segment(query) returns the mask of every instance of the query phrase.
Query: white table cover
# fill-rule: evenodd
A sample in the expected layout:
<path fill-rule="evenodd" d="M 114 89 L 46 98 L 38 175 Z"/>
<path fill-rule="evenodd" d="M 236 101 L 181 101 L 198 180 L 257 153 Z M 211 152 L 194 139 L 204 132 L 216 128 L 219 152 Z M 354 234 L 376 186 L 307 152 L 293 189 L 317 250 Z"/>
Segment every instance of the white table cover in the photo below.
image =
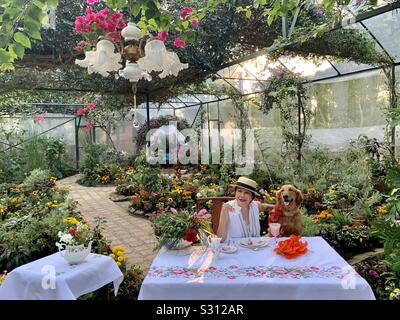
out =
<path fill-rule="evenodd" d="M 294 259 L 289 260 L 275 253 L 272 249 L 276 246 L 274 239 L 268 239 L 269 247 L 256 251 L 238 246 L 238 252 L 229 254 L 222 253 L 216 258 L 210 250 L 205 251 L 200 247 L 193 247 L 187 252 L 162 249 L 155 258 L 143 283 L 139 295 L 139 300 L 230 300 L 305 299 L 361 299 L 375 300 L 373 292 L 366 280 L 359 276 L 349 264 L 321 237 L 302 237 L 303 242 L 307 240 L 309 252 Z"/>
<path fill-rule="evenodd" d="M 104 286 L 109 283 L 113 282 L 115 295 L 117 295 L 118 289 L 123 280 L 123 275 L 116 263 L 111 257 L 91 253 L 82 263 L 75 265 L 69 265 L 63 257 L 58 252 L 53 254 L 21 266 L 9 273 L 0 288 L 0 300 L 74 300 L 82 295 L 96 290 Z M 43 287 L 43 278 L 50 275 L 49 270 L 55 270 L 55 286 L 46 289 L 49 285 Z"/>

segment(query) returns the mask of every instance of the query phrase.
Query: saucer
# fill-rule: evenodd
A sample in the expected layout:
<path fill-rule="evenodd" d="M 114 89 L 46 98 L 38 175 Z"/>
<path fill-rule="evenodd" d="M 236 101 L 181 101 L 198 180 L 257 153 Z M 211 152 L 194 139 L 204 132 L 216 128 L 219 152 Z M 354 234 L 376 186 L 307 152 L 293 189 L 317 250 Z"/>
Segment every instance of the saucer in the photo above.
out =
<path fill-rule="evenodd" d="M 223 253 L 233 253 L 237 251 L 237 247 L 234 246 L 224 245 L 222 247 L 221 245 L 220 251 Z"/>
<path fill-rule="evenodd" d="M 259 248 L 267 246 L 268 244 L 267 240 L 260 238 L 247 238 L 240 240 L 239 243 L 242 247 L 249 248 Z"/>

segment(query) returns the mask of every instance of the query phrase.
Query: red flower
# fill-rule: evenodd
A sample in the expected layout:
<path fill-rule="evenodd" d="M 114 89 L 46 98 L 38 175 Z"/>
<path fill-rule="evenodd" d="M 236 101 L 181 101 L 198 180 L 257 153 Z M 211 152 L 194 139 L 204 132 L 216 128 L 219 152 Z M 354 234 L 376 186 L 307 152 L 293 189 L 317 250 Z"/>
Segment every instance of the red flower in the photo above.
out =
<path fill-rule="evenodd" d="M 192 28 L 193 27 L 197 27 L 200 23 L 199 19 L 195 18 L 194 17 L 191 21 Z"/>
<path fill-rule="evenodd" d="M 86 108 L 91 111 L 94 111 L 96 107 L 95 103 L 93 102 L 89 102 L 88 104 L 87 102 Z"/>
<path fill-rule="evenodd" d="M 186 43 L 180 38 L 178 37 L 174 39 L 173 45 L 178 48 L 184 48 L 186 47 Z"/>
<path fill-rule="evenodd" d="M 162 32 L 158 32 L 158 39 L 164 42 L 166 41 L 164 40 L 166 40 L 168 36 L 168 32 L 166 31 L 160 31 Z"/>
<path fill-rule="evenodd" d="M 70 227 L 68 231 L 68 233 L 75 237 L 77 236 L 77 231 L 74 227 Z"/>
<path fill-rule="evenodd" d="M 79 116 L 84 116 L 85 114 L 85 110 L 82 108 L 80 108 L 76 110 L 76 115 Z"/>
<path fill-rule="evenodd" d="M 94 127 L 95 123 L 93 122 L 89 119 L 86 126 L 84 128 L 85 132 L 87 132 L 91 131 Z"/>
<path fill-rule="evenodd" d="M 197 231 L 195 229 L 191 228 L 190 228 L 188 229 L 187 229 L 185 234 L 183 238 L 185 240 L 190 242 L 194 242 L 197 241 Z"/>
<path fill-rule="evenodd" d="M 179 15 L 181 20 L 185 20 L 193 11 L 192 7 L 186 7 L 182 9 Z"/>

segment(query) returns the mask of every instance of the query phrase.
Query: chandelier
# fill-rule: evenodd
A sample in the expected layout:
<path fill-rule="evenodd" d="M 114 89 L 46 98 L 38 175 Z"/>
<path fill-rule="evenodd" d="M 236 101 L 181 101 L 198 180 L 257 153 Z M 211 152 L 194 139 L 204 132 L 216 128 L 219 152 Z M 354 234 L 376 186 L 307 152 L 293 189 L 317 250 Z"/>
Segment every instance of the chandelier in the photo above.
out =
<path fill-rule="evenodd" d="M 80 66 L 88 69 L 88 73 L 98 73 L 105 77 L 109 76 L 111 72 L 118 72 L 117 74 L 133 83 L 137 83 L 142 78 L 151 81 L 150 72 L 158 72 L 160 79 L 170 75 L 175 76 L 182 70 L 188 68 L 188 64 L 181 63 L 177 54 L 166 49 L 164 42 L 155 37 L 147 36 L 142 38 L 142 31 L 138 28 L 134 22 L 129 22 L 127 26 L 121 31 L 121 35 L 124 40 L 121 47 L 107 39 L 100 39 L 97 44 L 95 50 L 85 52 L 85 59 L 82 60 L 76 59 L 75 63 Z M 147 42 L 146 43 L 143 49 L 143 42 Z"/>
<path fill-rule="evenodd" d="M 85 58 L 82 60 L 76 59 L 75 63 L 82 67 L 87 68 L 89 74 L 97 73 L 107 78 L 114 71 L 117 78 L 122 77 L 128 80 L 132 84 L 132 88 L 134 95 L 134 127 L 138 126 L 136 114 L 136 100 L 137 84 L 139 80 L 144 79 L 148 81 L 152 80 L 150 73 L 157 73 L 159 78 L 164 78 L 168 76 L 177 76 L 181 70 L 188 68 L 188 64 L 181 63 L 178 55 L 174 52 L 168 51 L 163 41 L 149 34 L 143 35 L 142 30 L 138 28 L 135 22 L 131 21 L 121 30 L 121 37 L 120 41 L 112 41 L 105 37 L 99 37 L 95 49 L 85 52 Z M 128 9 L 131 18 L 131 5 Z"/>

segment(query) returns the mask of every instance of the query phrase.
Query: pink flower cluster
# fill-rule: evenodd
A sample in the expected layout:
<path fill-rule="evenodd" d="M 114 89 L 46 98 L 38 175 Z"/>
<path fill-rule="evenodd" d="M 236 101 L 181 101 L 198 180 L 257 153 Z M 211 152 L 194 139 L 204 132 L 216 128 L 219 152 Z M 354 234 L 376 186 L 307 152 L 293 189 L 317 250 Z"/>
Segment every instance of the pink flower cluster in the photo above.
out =
<path fill-rule="evenodd" d="M 35 118 L 34 122 L 37 123 L 39 123 L 44 120 L 45 116 L 46 117 L 48 113 L 47 110 L 45 113 L 36 115 Z"/>
<path fill-rule="evenodd" d="M 94 12 L 92 7 L 87 7 L 85 16 L 77 16 L 75 20 L 75 29 L 76 33 L 95 32 L 100 30 L 113 41 L 120 41 L 121 37 L 120 32 L 116 29 L 120 28 L 120 29 L 124 28 L 126 24 L 123 20 L 123 15 L 120 11 L 113 12 L 110 16 L 110 12 L 108 8 L 105 8 L 96 13 Z"/>
<path fill-rule="evenodd" d="M 201 218 L 207 220 L 211 219 L 211 215 L 207 210 L 203 208 L 204 209 L 202 209 L 197 213 L 194 215 L 197 216 L 199 218 Z"/>
<path fill-rule="evenodd" d="M 89 4 L 98 3 L 102 0 L 87 0 L 86 2 Z"/>
<path fill-rule="evenodd" d="M 96 108 L 96 104 L 94 102 L 90 102 L 86 104 L 86 110 L 83 108 L 79 108 L 77 109 L 75 114 L 80 117 L 85 115 L 87 111 L 87 113 L 89 113 L 94 112 Z M 95 122 L 90 119 L 89 119 L 86 126 L 85 126 L 84 130 L 87 132 L 94 128 L 95 124 Z"/>
<path fill-rule="evenodd" d="M 192 14 L 193 10 L 192 7 L 186 7 L 182 9 L 179 15 L 181 20 L 186 20 L 187 17 Z"/>
<path fill-rule="evenodd" d="M 181 38 L 177 37 L 174 40 L 173 45 L 178 48 L 185 48 L 186 46 L 186 44 Z"/>

